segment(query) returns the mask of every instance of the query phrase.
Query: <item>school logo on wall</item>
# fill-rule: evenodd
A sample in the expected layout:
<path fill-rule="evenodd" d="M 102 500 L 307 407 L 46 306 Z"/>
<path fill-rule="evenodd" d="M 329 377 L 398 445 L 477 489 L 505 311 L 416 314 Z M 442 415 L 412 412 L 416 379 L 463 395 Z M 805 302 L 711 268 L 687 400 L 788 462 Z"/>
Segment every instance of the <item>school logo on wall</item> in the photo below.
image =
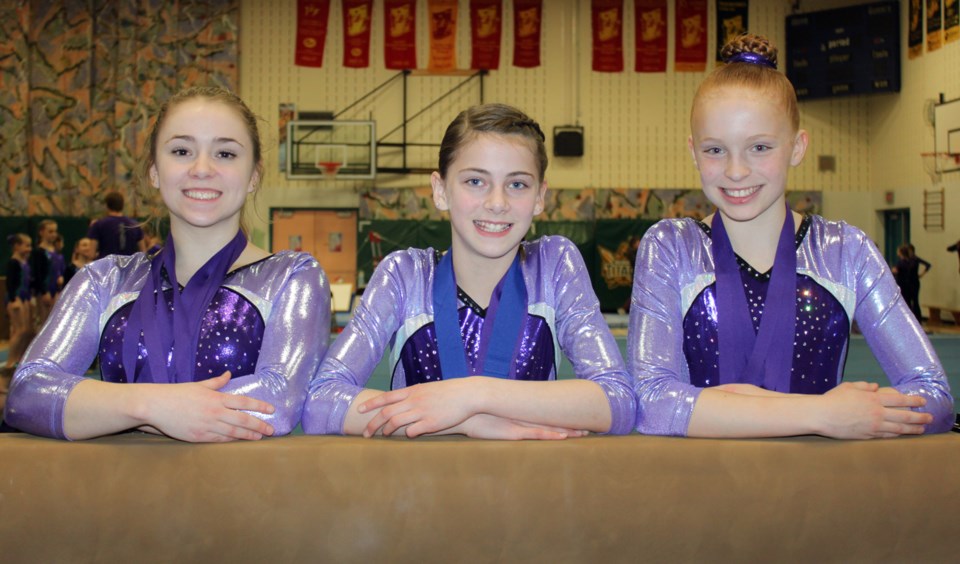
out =
<path fill-rule="evenodd" d="M 606 284 L 608 289 L 612 290 L 621 287 L 632 287 L 633 265 L 629 259 L 630 247 L 629 241 L 624 241 L 618 247 L 616 251 L 612 251 L 601 245 L 597 246 L 600 258 L 601 266 L 601 276 Z M 633 249 L 634 254 L 637 249 Z"/>

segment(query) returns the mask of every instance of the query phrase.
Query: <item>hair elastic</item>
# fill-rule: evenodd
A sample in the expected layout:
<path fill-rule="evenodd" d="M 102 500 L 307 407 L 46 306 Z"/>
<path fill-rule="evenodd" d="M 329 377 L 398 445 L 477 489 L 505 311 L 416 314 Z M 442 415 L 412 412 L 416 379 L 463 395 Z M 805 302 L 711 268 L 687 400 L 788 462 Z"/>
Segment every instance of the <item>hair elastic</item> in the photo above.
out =
<path fill-rule="evenodd" d="M 777 64 L 771 61 L 770 59 L 763 55 L 751 52 L 740 52 L 730 57 L 727 61 L 729 63 L 734 63 L 738 62 L 742 63 L 762 65 L 767 66 L 775 70 L 777 69 Z"/>

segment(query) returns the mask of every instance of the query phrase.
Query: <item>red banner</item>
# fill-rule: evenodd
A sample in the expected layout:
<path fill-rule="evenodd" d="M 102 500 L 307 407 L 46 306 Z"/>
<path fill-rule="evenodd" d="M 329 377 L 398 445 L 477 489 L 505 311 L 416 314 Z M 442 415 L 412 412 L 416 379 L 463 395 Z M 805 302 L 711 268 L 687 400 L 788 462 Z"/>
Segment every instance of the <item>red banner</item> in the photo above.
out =
<path fill-rule="evenodd" d="M 344 51 L 343 66 L 350 68 L 364 68 L 369 67 L 369 57 L 373 0 L 342 0 L 342 4 L 344 36 Z"/>
<path fill-rule="evenodd" d="M 471 69 L 479 69 L 494 70 L 499 68 L 502 28 L 502 0 L 471 0 L 470 5 L 472 50 L 472 56 Z"/>
<path fill-rule="evenodd" d="M 621 72 L 624 68 L 622 37 L 623 21 L 623 0 L 592 0 L 593 70 L 601 72 Z"/>
<path fill-rule="evenodd" d="M 416 0 L 384 0 L 385 64 L 387 69 L 401 70 L 417 68 L 415 27 L 416 17 Z"/>
<path fill-rule="evenodd" d="M 707 0 L 677 0 L 676 15 L 675 70 L 679 72 L 701 72 L 706 69 L 707 51 Z"/>
<path fill-rule="evenodd" d="M 330 0 L 297 0 L 297 25 L 295 59 L 295 66 L 322 67 L 329 15 Z"/>
<path fill-rule="evenodd" d="M 513 65 L 522 68 L 531 68 L 540 66 L 541 31 L 542 11 L 542 0 L 514 0 L 514 50 Z"/>
<path fill-rule="evenodd" d="M 437 71 L 456 70 L 456 37 L 458 0 L 428 0 L 428 8 L 430 32 L 430 52 L 428 68 Z"/>
<path fill-rule="evenodd" d="M 666 0 L 635 0 L 635 27 L 636 47 L 635 68 L 636 72 L 665 72 L 667 67 L 667 4 Z"/>

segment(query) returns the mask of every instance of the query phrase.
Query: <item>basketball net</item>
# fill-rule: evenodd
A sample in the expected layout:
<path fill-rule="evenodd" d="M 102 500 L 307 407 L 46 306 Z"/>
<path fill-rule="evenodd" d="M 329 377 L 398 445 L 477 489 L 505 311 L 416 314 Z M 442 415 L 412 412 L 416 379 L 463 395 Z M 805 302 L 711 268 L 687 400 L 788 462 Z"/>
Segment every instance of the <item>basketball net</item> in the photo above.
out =
<path fill-rule="evenodd" d="M 315 163 L 315 167 L 320 171 L 323 180 L 333 180 L 342 166 L 342 162 L 326 161 L 319 161 Z"/>
<path fill-rule="evenodd" d="M 943 152 L 935 153 L 931 152 L 921 153 L 924 168 L 930 178 L 933 185 L 939 185 L 942 180 L 942 171 L 949 168 L 956 168 L 960 163 L 960 154 L 954 154 Z"/>

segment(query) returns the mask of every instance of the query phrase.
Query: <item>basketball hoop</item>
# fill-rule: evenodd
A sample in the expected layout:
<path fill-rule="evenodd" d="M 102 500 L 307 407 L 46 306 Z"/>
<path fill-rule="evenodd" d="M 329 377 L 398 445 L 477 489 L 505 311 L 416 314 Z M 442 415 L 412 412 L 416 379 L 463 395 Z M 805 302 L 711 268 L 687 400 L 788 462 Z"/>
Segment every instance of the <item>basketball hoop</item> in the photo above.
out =
<path fill-rule="evenodd" d="M 920 154 L 923 161 L 924 169 L 930 177 L 932 183 L 936 185 L 941 182 L 943 172 L 960 168 L 960 153 L 955 154 L 946 152 L 925 152 Z"/>
<path fill-rule="evenodd" d="M 335 178 L 337 174 L 342 166 L 343 162 L 327 161 L 319 161 L 315 163 L 315 167 L 319 170 L 324 180 Z"/>

